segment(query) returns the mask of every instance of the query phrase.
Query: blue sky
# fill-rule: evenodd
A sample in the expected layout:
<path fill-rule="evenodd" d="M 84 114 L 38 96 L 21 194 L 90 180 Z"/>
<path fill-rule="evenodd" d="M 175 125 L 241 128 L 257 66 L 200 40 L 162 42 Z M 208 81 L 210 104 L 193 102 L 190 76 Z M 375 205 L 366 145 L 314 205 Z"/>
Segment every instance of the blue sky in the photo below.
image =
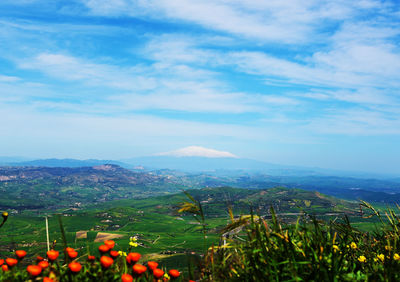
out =
<path fill-rule="evenodd" d="M 400 173 L 400 9 L 397 1 L 345 0 L 316 1 L 202 0 L 148 0 L 81 0 L 59 1 L 25 0 L 2 0 L 0 4 L 0 155 L 5 156 L 93 158 L 115 159 L 161 153 L 189 146 L 199 146 L 232 153 L 237 156 L 275 163 L 391 173 Z"/>

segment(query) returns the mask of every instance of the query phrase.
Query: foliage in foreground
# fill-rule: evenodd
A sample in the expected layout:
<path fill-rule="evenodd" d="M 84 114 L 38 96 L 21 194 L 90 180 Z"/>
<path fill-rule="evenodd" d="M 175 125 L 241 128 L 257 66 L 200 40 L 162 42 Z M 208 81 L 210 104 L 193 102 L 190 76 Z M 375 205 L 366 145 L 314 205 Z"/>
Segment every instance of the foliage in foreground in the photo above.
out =
<path fill-rule="evenodd" d="M 158 268 L 158 263 L 153 261 L 148 261 L 145 265 L 138 263 L 141 257 L 140 253 L 132 252 L 128 253 L 114 250 L 115 242 L 111 240 L 107 240 L 99 247 L 100 257 L 96 257 L 92 255 L 84 255 L 78 258 L 78 252 L 72 248 L 66 247 L 64 250 L 64 261 L 60 261 L 60 253 L 55 250 L 48 250 L 46 259 L 42 257 L 37 257 L 36 263 L 31 264 L 26 267 L 22 267 L 21 262 L 27 254 L 25 250 L 17 250 L 15 253 L 15 258 L 10 257 L 5 259 L 0 259 L 0 281 L 41 281 L 45 282 L 66 281 L 117 281 L 128 282 L 139 281 L 146 282 L 175 280 L 173 281 L 183 281 L 179 271 L 175 269 L 169 270 L 167 274 L 163 269 Z M 135 245 L 135 239 L 131 238 L 131 245 Z"/>
<path fill-rule="evenodd" d="M 393 210 L 387 210 L 385 219 L 381 217 L 380 213 L 367 203 L 363 202 L 359 205 L 365 217 L 377 216 L 380 221 L 379 225 L 373 233 L 361 232 L 352 227 L 346 216 L 343 221 L 332 221 L 328 223 L 318 221 L 315 217 L 299 218 L 296 225 L 286 225 L 279 221 L 271 209 L 272 219 L 267 221 L 260 217 L 254 215 L 244 216 L 237 220 L 232 219 L 232 223 L 225 230 L 227 234 L 237 234 L 225 239 L 225 243 L 217 247 L 211 247 L 208 251 L 202 273 L 203 280 L 222 281 L 365 281 L 400 281 L 400 220 Z M 237 231 L 243 228 L 242 234 Z"/>

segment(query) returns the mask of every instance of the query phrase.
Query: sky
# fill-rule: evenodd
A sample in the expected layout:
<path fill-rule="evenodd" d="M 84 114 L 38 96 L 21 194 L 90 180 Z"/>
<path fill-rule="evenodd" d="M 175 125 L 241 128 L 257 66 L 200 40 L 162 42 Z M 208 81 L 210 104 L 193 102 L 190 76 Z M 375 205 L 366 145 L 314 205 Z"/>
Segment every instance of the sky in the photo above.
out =
<path fill-rule="evenodd" d="M 348 0 L 307 1 L 259 0 L 72 0 L 64 1 L 24 0 L 1 0 L 0 8 L 0 156 L 23 156 L 33 158 L 117 159 L 174 152 L 186 147 L 205 148 L 241 157 L 282 164 L 400 174 L 400 6 L 398 1 Z"/>

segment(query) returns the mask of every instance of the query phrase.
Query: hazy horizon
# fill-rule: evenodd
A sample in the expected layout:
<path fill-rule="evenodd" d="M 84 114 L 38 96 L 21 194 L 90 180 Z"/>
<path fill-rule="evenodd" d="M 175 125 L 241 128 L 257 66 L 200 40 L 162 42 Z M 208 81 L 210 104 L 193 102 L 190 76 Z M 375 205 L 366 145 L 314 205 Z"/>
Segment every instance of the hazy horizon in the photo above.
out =
<path fill-rule="evenodd" d="M 400 55 L 400 7 L 396 1 L 363 0 L 349 1 L 232 1 L 208 0 L 179 1 L 84 0 L 62 1 L 26 0 L 14 1 L 0 1 L 0 133 L 0 156 L 21 156 L 33 159 L 56 158 L 93 159 L 119 159 L 175 152 L 191 146 L 207 148 L 204 154 L 219 154 L 279 164 L 381 173 L 400 174 L 400 97 L 399 93 Z"/>

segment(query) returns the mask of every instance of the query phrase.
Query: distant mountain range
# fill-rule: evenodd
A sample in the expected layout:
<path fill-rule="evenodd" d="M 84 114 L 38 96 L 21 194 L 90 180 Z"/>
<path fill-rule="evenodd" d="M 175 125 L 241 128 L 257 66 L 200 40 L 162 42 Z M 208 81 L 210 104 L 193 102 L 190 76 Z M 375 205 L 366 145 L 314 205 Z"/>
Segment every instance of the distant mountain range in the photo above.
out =
<path fill-rule="evenodd" d="M 277 164 L 248 159 L 227 157 L 211 157 L 189 156 L 182 157 L 170 156 L 149 156 L 147 157 L 130 158 L 119 160 L 105 160 L 91 159 L 87 160 L 67 159 L 48 159 L 28 160 L 21 158 L 0 157 L 0 165 L 7 166 L 33 166 L 56 167 L 75 167 L 94 166 L 104 164 L 115 164 L 128 169 L 137 169 L 154 170 L 167 169 L 193 173 L 206 173 L 216 175 L 232 175 L 262 173 L 274 176 L 334 176 L 364 178 L 389 179 L 400 183 L 400 178 L 396 175 L 386 175 L 352 171 L 353 172 L 328 169 L 303 167 Z"/>

